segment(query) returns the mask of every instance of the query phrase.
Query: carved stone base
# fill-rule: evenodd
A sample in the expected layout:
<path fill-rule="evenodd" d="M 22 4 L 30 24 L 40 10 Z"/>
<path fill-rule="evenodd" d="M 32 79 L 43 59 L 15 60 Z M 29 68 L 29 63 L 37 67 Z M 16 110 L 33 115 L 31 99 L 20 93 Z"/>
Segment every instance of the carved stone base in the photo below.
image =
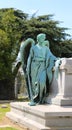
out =
<path fill-rule="evenodd" d="M 7 117 L 16 122 L 18 122 L 18 124 L 25 126 L 29 128 L 29 130 L 72 130 L 72 106 L 64 106 L 64 107 L 53 105 L 48 104 L 44 105 L 29 106 L 28 103 L 29 102 L 13 102 L 15 103 L 11 103 L 11 111 L 6 114 Z"/>
<path fill-rule="evenodd" d="M 46 102 L 50 104 L 53 104 L 63 106 L 71 106 L 72 104 L 72 97 L 70 98 L 65 98 L 61 96 L 59 96 L 59 95 L 53 98 L 51 94 L 46 100 L 48 100 Z"/>

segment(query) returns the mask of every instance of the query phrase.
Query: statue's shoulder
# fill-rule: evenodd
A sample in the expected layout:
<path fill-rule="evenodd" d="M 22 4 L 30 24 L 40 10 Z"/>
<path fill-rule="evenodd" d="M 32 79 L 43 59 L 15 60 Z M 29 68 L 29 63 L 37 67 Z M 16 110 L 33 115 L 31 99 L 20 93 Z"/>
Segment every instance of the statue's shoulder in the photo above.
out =
<path fill-rule="evenodd" d="M 34 43 L 31 47 L 32 50 L 35 50 L 37 47 L 36 43 L 35 45 Z"/>

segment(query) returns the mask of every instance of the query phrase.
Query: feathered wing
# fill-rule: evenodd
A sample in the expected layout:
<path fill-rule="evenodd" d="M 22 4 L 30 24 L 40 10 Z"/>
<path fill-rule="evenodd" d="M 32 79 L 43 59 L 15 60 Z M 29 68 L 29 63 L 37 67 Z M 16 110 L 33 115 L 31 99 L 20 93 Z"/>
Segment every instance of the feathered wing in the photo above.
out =
<path fill-rule="evenodd" d="M 20 54 L 22 66 L 24 73 L 25 78 L 26 80 L 26 84 L 28 92 L 29 97 L 30 99 L 30 93 L 29 88 L 28 79 L 26 71 L 28 58 L 29 57 L 30 49 L 35 43 L 33 39 L 32 38 L 28 38 L 26 41 L 22 42 L 20 49 Z"/>

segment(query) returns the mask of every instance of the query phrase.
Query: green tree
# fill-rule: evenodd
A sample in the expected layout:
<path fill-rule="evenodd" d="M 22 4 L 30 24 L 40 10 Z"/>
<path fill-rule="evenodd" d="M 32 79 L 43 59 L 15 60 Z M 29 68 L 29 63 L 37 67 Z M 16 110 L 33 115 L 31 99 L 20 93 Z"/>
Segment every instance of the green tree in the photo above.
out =
<path fill-rule="evenodd" d="M 18 10 L 19 11 L 12 9 L 3 9 L 1 10 L 0 11 L 0 24 L 1 22 L 0 27 L 1 27 L 0 32 L 0 98 L 3 99 L 10 99 L 14 98 L 14 84 L 15 72 L 13 75 L 12 70 L 12 66 L 14 61 L 15 61 L 17 54 L 19 50 L 20 43 L 19 40 L 21 39 L 22 33 L 22 29 L 24 21 L 26 18 L 26 14 L 22 14 L 22 12 Z"/>
<path fill-rule="evenodd" d="M 72 57 L 72 40 L 70 39 L 68 40 L 66 40 L 61 43 L 62 48 L 61 51 L 61 56 L 64 57 L 68 57 L 66 58 Z"/>
<path fill-rule="evenodd" d="M 37 33 L 38 34 L 42 32 L 46 34 L 48 41 L 49 39 L 50 44 L 50 48 L 54 55 L 55 54 L 56 56 L 60 56 L 61 58 L 61 49 L 62 45 L 61 47 L 62 42 L 66 40 L 66 36 L 67 37 L 71 35 L 65 33 L 65 32 L 67 29 L 68 28 L 60 27 L 59 24 L 60 22 L 59 21 L 55 21 L 52 19 L 53 15 L 46 15 L 42 16 L 39 16 L 35 18 L 32 18 L 26 21 L 24 25 L 25 25 L 25 29 L 23 33 L 23 36 L 26 38 L 31 37 L 35 39 L 36 40 Z"/>
<path fill-rule="evenodd" d="M 5 99 L 7 94 L 10 98 L 11 97 L 10 94 L 10 90 L 12 93 L 12 87 L 9 86 L 13 85 L 12 82 L 12 75 L 11 68 L 12 70 L 11 66 L 12 68 L 11 63 L 11 58 L 10 54 L 8 50 L 9 50 L 9 40 L 7 35 L 6 32 L 0 29 L 0 94 L 1 100 L 3 95 L 3 99 L 4 97 Z"/>

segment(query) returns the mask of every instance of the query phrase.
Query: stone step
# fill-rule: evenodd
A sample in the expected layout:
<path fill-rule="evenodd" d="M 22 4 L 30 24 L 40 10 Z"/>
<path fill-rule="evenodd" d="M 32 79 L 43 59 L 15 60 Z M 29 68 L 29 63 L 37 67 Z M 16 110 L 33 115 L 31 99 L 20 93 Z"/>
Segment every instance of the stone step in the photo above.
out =
<path fill-rule="evenodd" d="M 20 126 L 21 124 L 24 128 L 25 126 L 29 128 L 29 130 L 72 130 L 72 127 L 46 127 L 34 121 L 27 118 L 25 118 L 14 113 L 10 112 L 9 112 L 5 115 L 12 120 L 14 123 L 14 120 L 17 124 L 18 122 L 18 126 L 20 122 Z M 1 128 L 4 126 L 0 126 Z M 5 127 L 7 127 L 6 124 Z M 8 125 L 8 127 L 9 127 L 9 126 Z"/>
<path fill-rule="evenodd" d="M 12 120 L 19 124 L 19 123 L 24 126 L 27 126 L 29 129 L 34 130 L 50 130 L 52 129 L 48 127 L 44 127 L 46 126 L 39 124 L 41 123 L 38 123 L 35 121 L 27 118 L 19 115 L 12 112 L 8 112 L 7 114 L 6 112 L 6 116 Z M 54 128 L 53 130 L 55 130 Z"/>
<path fill-rule="evenodd" d="M 71 127 L 72 129 L 72 106 L 67 106 L 61 107 L 63 106 L 49 105 L 50 104 L 46 105 L 42 105 L 30 106 L 29 107 L 28 102 L 13 102 L 15 103 L 11 103 L 11 111 L 7 113 L 7 117 L 8 117 L 13 120 L 17 122 L 26 126 L 32 130 L 72 130 Z"/>

